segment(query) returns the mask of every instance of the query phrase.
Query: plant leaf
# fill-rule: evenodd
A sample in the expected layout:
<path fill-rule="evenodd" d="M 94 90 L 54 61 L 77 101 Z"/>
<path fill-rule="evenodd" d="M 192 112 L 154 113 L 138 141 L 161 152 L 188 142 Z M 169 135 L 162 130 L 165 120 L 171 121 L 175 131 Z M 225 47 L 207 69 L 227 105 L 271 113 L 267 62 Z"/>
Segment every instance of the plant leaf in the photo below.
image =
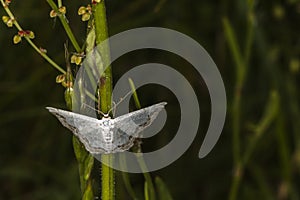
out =
<path fill-rule="evenodd" d="M 155 182 L 158 194 L 159 200 L 173 200 L 173 199 L 166 185 L 160 177 L 155 177 Z"/>

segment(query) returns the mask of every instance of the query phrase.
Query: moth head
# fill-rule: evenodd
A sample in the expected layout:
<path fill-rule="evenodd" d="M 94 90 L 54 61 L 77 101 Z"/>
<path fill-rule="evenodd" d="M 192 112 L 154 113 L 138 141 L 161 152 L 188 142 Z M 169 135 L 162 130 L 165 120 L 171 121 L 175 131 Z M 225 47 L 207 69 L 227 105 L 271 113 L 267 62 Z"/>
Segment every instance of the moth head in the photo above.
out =
<path fill-rule="evenodd" d="M 96 109 L 89 105 L 85 103 L 83 103 L 85 106 L 97 112 L 97 113 L 102 115 L 104 117 L 102 118 L 110 119 L 111 118 L 109 114 L 112 110 L 111 108 L 107 113 L 105 113 L 103 112 L 97 109 Z"/>
<path fill-rule="evenodd" d="M 110 115 L 108 114 L 110 113 L 104 113 L 100 111 L 99 111 L 101 115 L 102 113 L 103 117 L 103 118 L 107 119 L 111 119 Z"/>

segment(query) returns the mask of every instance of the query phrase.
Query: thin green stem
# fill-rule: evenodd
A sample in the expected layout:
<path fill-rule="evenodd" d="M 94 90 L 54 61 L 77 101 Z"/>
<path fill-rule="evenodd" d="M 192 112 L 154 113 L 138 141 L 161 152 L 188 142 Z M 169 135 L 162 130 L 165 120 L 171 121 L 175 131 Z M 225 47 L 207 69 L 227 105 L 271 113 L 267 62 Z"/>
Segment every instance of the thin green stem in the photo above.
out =
<path fill-rule="evenodd" d="M 38 53 L 47 61 L 55 68 L 59 71 L 64 74 L 66 74 L 66 71 L 54 62 L 51 58 L 47 56 L 47 54 L 42 51 L 41 50 L 41 49 L 37 47 L 37 46 L 30 38 L 26 37 L 25 38 L 26 40 L 37 53 Z M 19 31 L 23 31 L 22 27 L 19 24 L 13 14 L 10 10 L 8 6 L 5 4 L 3 0 L 0 0 L 1 3 L 4 9 L 10 18 L 11 19 L 13 19 L 13 22 L 15 26 Z"/>
<path fill-rule="evenodd" d="M 277 135 L 278 147 L 279 157 L 281 165 L 281 173 L 282 179 L 283 179 L 281 184 L 283 184 L 287 189 L 286 191 L 280 194 L 281 193 L 277 194 L 283 199 L 287 199 L 291 198 L 289 196 L 291 192 L 291 181 L 292 177 L 291 166 L 290 157 L 291 157 L 288 143 L 288 139 L 286 135 L 286 130 L 285 125 L 284 118 L 282 115 L 278 115 L 277 118 L 276 124 L 277 126 L 276 131 Z"/>
<path fill-rule="evenodd" d="M 264 114 L 258 125 L 256 126 L 254 130 L 254 134 L 251 138 L 249 144 L 246 149 L 243 156 L 243 165 L 247 164 L 253 152 L 254 151 L 258 141 L 261 137 L 266 131 L 274 120 L 278 114 L 279 106 L 279 96 L 277 91 L 272 91 L 270 95 L 268 103 L 264 112 Z"/>
<path fill-rule="evenodd" d="M 127 191 L 133 200 L 137 200 L 137 198 L 133 188 L 130 182 L 129 176 L 127 172 L 122 172 L 122 178 L 124 182 L 124 184 L 126 188 Z"/>
<path fill-rule="evenodd" d="M 141 109 L 141 105 L 138 97 L 136 91 L 134 83 L 131 78 L 128 79 L 132 92 L 133 92 L 133 96 L 136 107 L 136 108 Z"/>
<path fill-rule="evenodd" d="M 226 38 L 228 42 L 229 48 L 232 54 L 236 69 L 236 81 L 234 97 L 233 104 L 232 116 L 233 120 L 233 138 L 232 142 L 233 148 L 233 156 L 234 163 L 235 167 L 240 161 L 240 118 L 241 96 L 241 92 L 243 85 L 245 73 L 245 66 L 244 61 L 240 52 L 240 49 L 236 40 L 236 36 L 230 23 L 228 19 L 224 17 L 223 22 L 225 33 Z"/>
<path fill-rule="evenodd" d="M 150 200 L 155 200 L 156 198 L 155 192 L 154 185 L 152 181 L 152 179 L 150 175 L 147 171 L 148 171 L 148 169 L 145 162 L 143 158 L 143 156 L 138 156 L 137 155 L 138 162 L 143 172 L 143 173 L 145 180 L 145 184 L 147 184 L 147 193 Z M 140 154 L 142 155 L 142 153 Z"/>
<path fill-rule="evenodd" d="M 146 197 L 149 198 L 151 200 L 155 200 L 156 198 L 154 186 L 152 179 L 150 175 L 147 171 L 148 171 L 146 164 L 143 158 L 143 156 L 139 156 L 139 155 L 137 156 L 138 162 L 139 164 L 143 172 L 143 173 L 145 180 L 145 199 Z M 130 77 L 129 80 L 128 79 L 132 91 L 135 104 L 138 109 L 141 109 L 141 105 L 138 97 L 134 83 Z M 139 151 L 141 151 L 140 149 Z"/>
<path fill-rule="evenodd" d="M 26 37 L 25 38 L 30 45 L 43 57 L 46 61 L 59 71 L 64 74 L 66 74 L 66 71 L 63 69 L 58 65 L 49 57 L 35 45 L 35 44 L 30 38 Z"/>
<path fill-rule="evenodd" d="M 251 11 L 248 15 L 248 24 L 249 24 L 247 28 L 248 29 L 247 32 L 245 48 L 245 56 L 244 54 L 245 60 L 245 64 L 248 65 L 249 63 L 249 62 L 251 55 L 252 46 L 253 42 L 254 30 L 254 15 Z"/>
<path fill-rule="evenodd" d="M 57 3 L 58 7 L 62 7 L 63 3 L 62 5 L 62 0 L 57 0 Z"/>
<path fill-rule="evenodd" d="M 237 199 L 237 197 L 239 185 L 241 181 L 243 172 L 257 144 L 257 142 L 261 137 L 262 135 L 275 119 L 278 113 L 279 105 L 279 99 L 278 94 L 276 91 L 272 91 L 267 105 L 262 118 L 256 127 L 254 131 L 254 134 L 241 159 L 238 164 L 237 164 L 235 169 L 233 182 L 231 187 L 229 199 L 233 200 Z"/>
<path fill-rule="evenodd" d="M 77 53 L 83 52 L 82 51 L 72 31 L 69 25 L 65 15 L 63 14 L 58 14 L 58 16 L 64 28 L 66 33 L 67 33 L 68 37 L 70 40 Z M 59 10 L 58 6 L 52 1 L 54 0 L 47 0 L 47 1 L 50 6 L 56 13 L 60 13 Z"/>
<path fill-rule="evenodd" d="M 250 169 L 251 175 L 252 176 L 260 191 L 262 195 L 262 197 L 261 198 L 265 200 L 272 200 L 276 199 L 273 194 L 272 188 L 267 181 L 266 174 L 260 167 L 255 165 L 256 164 L 252 164 Z M 265 169 L 266 171 L 269 169 Z"/>
<path fill-rule="evenodd" d="M 229 47 L 230 50 L 232 54 L 236 69 L 236 85 L 238 86 L 242 86 L 244 81 L 246 69 L 245 63 L 243 57 L 242 57 L 240 48 L 236 39 L 237 38 L 232 26 L 227 18 L 223 18 L 223 24 L 225 32 L 225 34 Z"/>
<path fill-rule="evenodd" d="M 240 161 L 240 119 L 241 115 L 240 111 L 241 105 L 240 107 L 241 101 L 241 95 L 239 90 L 241 89 L 237 88 L 236 89 L 233 102 L 232 117 L 233 123 L 232 127 L 233 135 L 232 144 L 233 142 L 233 157 L 234 165 L 238 165 L 238 164 Z"/>
<path fill-rule="evenodd" d="M 241 163 L 239 163 L 235 165 L 233 180 L 231 186 L 229 194 L 229 200 L 233 200 L 237 199 L 238 190 L 242 175 L 243 171 L 243 168 Z"/>
<path fill-rule="evenodd" d="M 245 58 L 243 58 L 237 39 L 236 35 L 232 27 L 232 26 L 227 18 L 223 18 L 223 24 L 226 38 L 235 64 L 236 74 L 236 79 L 234 96 L 233 101 L 232 118 L 233 122 L 232 126 L 233 132 L 232 140 L 233 150 L 233 160 L 234 170 L 235 170 L 232 183 L 231 188 L 229 195 L 229 200 L 236 200 L 238 192 L 239 187 L 243 173 L 244 165 L 241 155 L 240 133 L 241 131 L 241 111 L 242 91 L 246 77 L 246 73 L 251 52 L 251 48 L 253 41 L 253 20 L 248 20 L 248 28 L 246 41 L 245 52 Z M 252 13 L 252 8 L 247 12 Z"/>

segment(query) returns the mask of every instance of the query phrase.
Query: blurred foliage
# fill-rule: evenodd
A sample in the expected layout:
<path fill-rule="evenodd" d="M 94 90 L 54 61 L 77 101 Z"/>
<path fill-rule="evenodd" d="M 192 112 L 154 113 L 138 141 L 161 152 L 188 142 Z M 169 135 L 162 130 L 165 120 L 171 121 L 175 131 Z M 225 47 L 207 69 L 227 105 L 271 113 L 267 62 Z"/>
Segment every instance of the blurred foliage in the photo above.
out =
<path fill-rule="evenodd" d="M 163 184 L 158 177 L 154 181 L 159 186 L 159 195 L 170 193 L 174 199 L 223 199 L 229 197 L 234 177 L 240 176 L 237 199 L 249 200 L 256 199 L 300 199 L 300 104 L 299 86 L 300 62 L 300 0 L 254 1 L 250 17 L 253 21 L 253 38 L 251 52 L 247 61 L 247 53 L 243 51 L 247 45 L 249 10 L 252 1 L 240 0 L 231 1 L 219 0 L 204 1 L 188 0 L 147 0 L 121 1 L 109 0 L 107 4 L 108 22 L 110 35 L 132 28 L 147 26 L 160 26 L 177 30 L 190 36 L 196 40 L 207 50 L 218 66 L 223 78 L 227 92 L 228 104 L 228 115 L 223 133 L 214 150 L 206 158 L 199 160 L 197 155 L 209 122 L 210 114 L 210 103 L 207 89 L 202 79 L 185 60 L 167 52 L 148 50 L 131 52 L 123 56 L 113 64 L 114 83 L 124 73 L 136 65 L 151 62 L 159 62 L 173 67 L 187 77 L 195 89 L 200 92 L 199 96 L 201 111 L 201 118 L 199 134 L 193 144 L 183 156 L 171 165 L 150 174 L 163 178 Z M 64 107 L 64 88 L 54 82 L 58 72 L 47 63 L 24 41 L 17 45 L 13 45 L 12 38 L 16 33 L 16 29 L 9 29 L 4 23 L 0 27 L 0 43 L 1 49 L 0 71 L 0 199 L 80 199 L 80 187 L 77 164 L 72 147 L 72 135 L 58 123 L 56 119 L 45 110 L 44 106 Z M 54 60 L 62 66 L 65 66 L 64 47 L 67 37 L 59 22 L 49 18 L 50 9 L 46 1 L 27 0 L 25 1 L 12 1 L 10 6 L 19 22 L 25 28 L 35 32 L 35 42 L 45 48 Z M 145 140 L 143 144 L 145 152 L 160 148 L 171 140 L 175 133 L 180 116 L 178 103 L 171 92 L 161 87 L 145 86 L 137 91 L 143 107 L 163 100 L 168 101 L 167 111 L 174 117 L 167 122 L 164 134 Z M 247 154 L 247 161 L 240 172 L 233 163 L 233 120 L 232 116 L 236 86 L 236 71 L 240 67 L 232 53 L 232 49 L 224 28 L 224 19 L 227 19 L 234 33 L 234 39 L 240 48 L 237 52 L 241 54 L 243 61 L 248 63 L 241 95 L 239 114 L 239 130 L 240 156 Z M 81 1 L 64 2 L 67 8 L 67 17 L 78 41 L 83 43 L 85 36 L 85 25 L 77 14 L 78 8 L 82 5 Z M 144 198 L 144 180 L 141 174 L 129 174 L 131 182 L 138 198 Z M 131 199 L 126 189 L 120 172 L 116 172 L 116 199 Z M 93 174 L 97 182 L 100 178 L 100 170 L 96 165 Z M 0 8 L 1 17 L 6 13 Z"/>

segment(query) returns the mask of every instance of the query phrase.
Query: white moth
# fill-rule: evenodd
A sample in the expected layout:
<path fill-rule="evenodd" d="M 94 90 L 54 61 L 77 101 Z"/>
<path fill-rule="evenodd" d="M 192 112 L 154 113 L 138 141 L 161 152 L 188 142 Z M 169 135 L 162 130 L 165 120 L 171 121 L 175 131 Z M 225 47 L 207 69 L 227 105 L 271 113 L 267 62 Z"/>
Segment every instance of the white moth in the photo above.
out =
<path fill-rule="evenodd" d="M 62 124 L 64 126 L 71 130 L 79 139 L 84 145 L 87 150 L 92 154 L 107 154 L 112 153 L 123 152 L 127 150 L 133 146 L 135 138 L 138 138 L 140 133 L 154 121 L 154 120 L 167 103 L 166 102 L 162 102 L 118 117 L 114 119 L 108 117 L 104 117 L 100 120 L 98 119 L 76 113 L 50 107 L 46 107 L 51 113 L 55 115 Z"/>

